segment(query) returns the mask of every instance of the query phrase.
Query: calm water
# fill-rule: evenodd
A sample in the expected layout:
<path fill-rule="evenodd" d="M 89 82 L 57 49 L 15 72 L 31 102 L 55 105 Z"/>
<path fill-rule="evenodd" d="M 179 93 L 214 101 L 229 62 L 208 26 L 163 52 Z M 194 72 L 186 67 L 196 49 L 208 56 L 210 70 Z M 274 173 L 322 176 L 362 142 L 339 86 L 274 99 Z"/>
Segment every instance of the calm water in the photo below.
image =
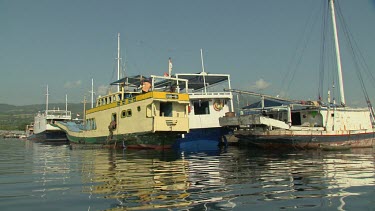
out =
<path fill-rule="evenodd" d="M 221 152 L 178 153 L 173 151 L 162 152 L 149 150 L 143 151 L 72 148 L 66 145 L 60 146 L 45 145 L 21 140 L 0 139 L 0 210 L 156 210 L 306 210 L 375 210 L 375 149 L 365 149 L 336 152 L 312 151 L 297 151 L 277 153 L 233 147 Z"/>

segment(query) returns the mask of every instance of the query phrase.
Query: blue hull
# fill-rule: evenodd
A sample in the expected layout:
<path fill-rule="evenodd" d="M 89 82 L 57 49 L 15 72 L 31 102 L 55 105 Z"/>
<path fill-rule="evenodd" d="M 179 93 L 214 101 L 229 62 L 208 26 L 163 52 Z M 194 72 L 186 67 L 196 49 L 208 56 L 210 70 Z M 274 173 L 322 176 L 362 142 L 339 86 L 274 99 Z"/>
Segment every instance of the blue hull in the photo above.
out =
<path fill-rule="evenodd" d="M 227 144 L 222 142 L 222 137 L 228 133 L 224 128 L 219 127 L 217 128 L 209 128 L 195 129 L 191 129 L 190 132 L 184 135 L 184 138 L 178 138 L 173 145 L 173 148 L 179 151 L 207 151 L 216 150 L 220 149 L 220 146 Z"/>

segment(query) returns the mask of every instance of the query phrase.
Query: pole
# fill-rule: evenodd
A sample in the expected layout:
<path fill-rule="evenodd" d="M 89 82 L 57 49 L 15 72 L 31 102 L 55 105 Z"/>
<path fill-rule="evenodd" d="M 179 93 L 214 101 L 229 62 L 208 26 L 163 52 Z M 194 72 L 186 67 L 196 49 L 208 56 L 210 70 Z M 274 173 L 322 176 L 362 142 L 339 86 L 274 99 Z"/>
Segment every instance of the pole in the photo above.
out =
<path fill-rule="evenodd" d="M 48 85 L 47 83 L 46 97 L 46 113 L 48 110 L 48 100 L 49 94 L 48 89 Z"/>
<path fill-rule="evenodd" d="M 118 48 L 117 61 L 117 80 L 121 79 L 120 78 L 120 33 L 118 33 L 118 46 L 117 50 Z M 120 83 L 117 88 L 118 93 L 120 90 Z"/>
<path fill-rule="evenodd" d="M 206 75 L 204 68 L 203 54 L 203 50 L 201 49 L 200 48 L 201 54 L 201 59 L 202 67 L 203 81 L 204 85 L 204 89 L 205 95 L 207 92 L 207 90 L 205 78 L 205 73 Z"/>
<path fill-rule="evenodd" d="M 92 83 L 91 96 L 91 108 L 93 108 L 94 94 L 93 85 L 94 87 L 93 82 L 93 77 L 92 79 Z"/>

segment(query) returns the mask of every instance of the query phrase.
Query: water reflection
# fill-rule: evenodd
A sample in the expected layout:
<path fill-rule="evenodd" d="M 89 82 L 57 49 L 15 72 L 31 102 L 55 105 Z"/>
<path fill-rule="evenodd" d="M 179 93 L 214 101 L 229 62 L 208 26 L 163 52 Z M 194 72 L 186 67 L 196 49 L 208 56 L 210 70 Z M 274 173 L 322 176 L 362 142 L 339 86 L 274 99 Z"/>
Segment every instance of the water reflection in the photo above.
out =
<path fill-rule="evenodd" d="M 98 194 L 107 199 L 116 199 L 115 203 L 110 206 L 115 207 L 135 207 L 145 209 L 168 207 L 185 206 L 190 203 L 185 199 L 189 195 L 186 191 L 190 184 L 188 181 L 188 162 L 183 159 L 165 160 L 160 156 L 159 152 L 153 151 L 136 151 L 132 152 L 124 151 L 111 151 L 111 153 L 104 153 L 100 151 L 95 151 L 95 154 L 91 154 L 83 157 L 86 164 L 82 170 L 84 181 L 88 181 L 93 185 L 84 187 L 82 191 L 92 194 Z"/>
<path fill-rule="evenodd" d="M 64 194 L 68 187 L 65 187 L 66 181 L 69 177 L 70 167 L 70 157 L 69 152 L 66 145 L 62 144 L 48 144 L 36 143 L 29 141 L 25 141 L 27 147 L 32 154 L 32 168 L 31 173 L 34 177 L 33 182 L 35 185 L 32 191 L 32 195 L 43 198 L 47 196 L 51 192 L 60 194 Z"/>
<path fill-rule="evenodd" d="M 326 152 L 316 151 L 291 152 L 279 154 L 272 153 L 265 151 L 243 150 L 236 148 L 230 148 L 229 150 L 215 156 L 204 153 L 188 154 L 181 153 L 177 155 L 170 152 L 144 151 L 113 151 L 109 153 L 98 153 L 86 157 L 91 165 L 84 168 L 83 172 L 89 180 L 92 185 L 84 187 L 84 191 L 93 194 L 98 194 L 107 199 L 115 199 L 110 208 L 152 209 L 157 208 L 202 209 L 214 208 L 230 210 L 238 206 L 248 206 L 252 205 L 265 206 L 267 202 L 284 201 L 280 207 L 278 203 L 267 204 L 268 208 L 273 207 L 279 209 L 331 206 L 344 210 L 345 196 L 359 195 L 344 189 L 351 187 L 374 186 L 375 182 L 373 155 L 370 151 L 353 151 L 348 154 L 331 154 Z"/>
<path fill-rule="evenodd" d="M 265 210 L 306 208 L 336 210 L 368 209 L 373 206 L 375 180 L 374 149 L 355 149 L 339 152 L 313 151 L 289 151 L 280 153 L 235 147 L 230 147 L 224 151 L 191 153 L 183 152 L 147 150 L 143 151 L 79 148 L 71 149 L 67 146 L 52 146 L 23 141 L 13 144 L 0 142 L 0 210 L 18 210 L 27 209 L 50 210 L 54 207 L 66 207 L 73 210 L 151 210 L 157 209 L 168 210 L 239 210 L 258 209 Z"/>

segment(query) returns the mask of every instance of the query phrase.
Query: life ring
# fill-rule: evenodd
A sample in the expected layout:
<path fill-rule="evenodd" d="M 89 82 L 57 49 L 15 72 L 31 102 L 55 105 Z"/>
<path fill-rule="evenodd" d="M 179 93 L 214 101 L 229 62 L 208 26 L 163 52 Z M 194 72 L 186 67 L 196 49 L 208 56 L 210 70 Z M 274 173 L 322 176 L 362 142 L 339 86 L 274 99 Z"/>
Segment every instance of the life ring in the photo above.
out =
<path fill-rule="evenodd" d="M 223 101 L 219 100 L 215 100 L 213 104 L 213 107 L 215 111 L 219 111 L 223 109 L 224 105 Z"/>

